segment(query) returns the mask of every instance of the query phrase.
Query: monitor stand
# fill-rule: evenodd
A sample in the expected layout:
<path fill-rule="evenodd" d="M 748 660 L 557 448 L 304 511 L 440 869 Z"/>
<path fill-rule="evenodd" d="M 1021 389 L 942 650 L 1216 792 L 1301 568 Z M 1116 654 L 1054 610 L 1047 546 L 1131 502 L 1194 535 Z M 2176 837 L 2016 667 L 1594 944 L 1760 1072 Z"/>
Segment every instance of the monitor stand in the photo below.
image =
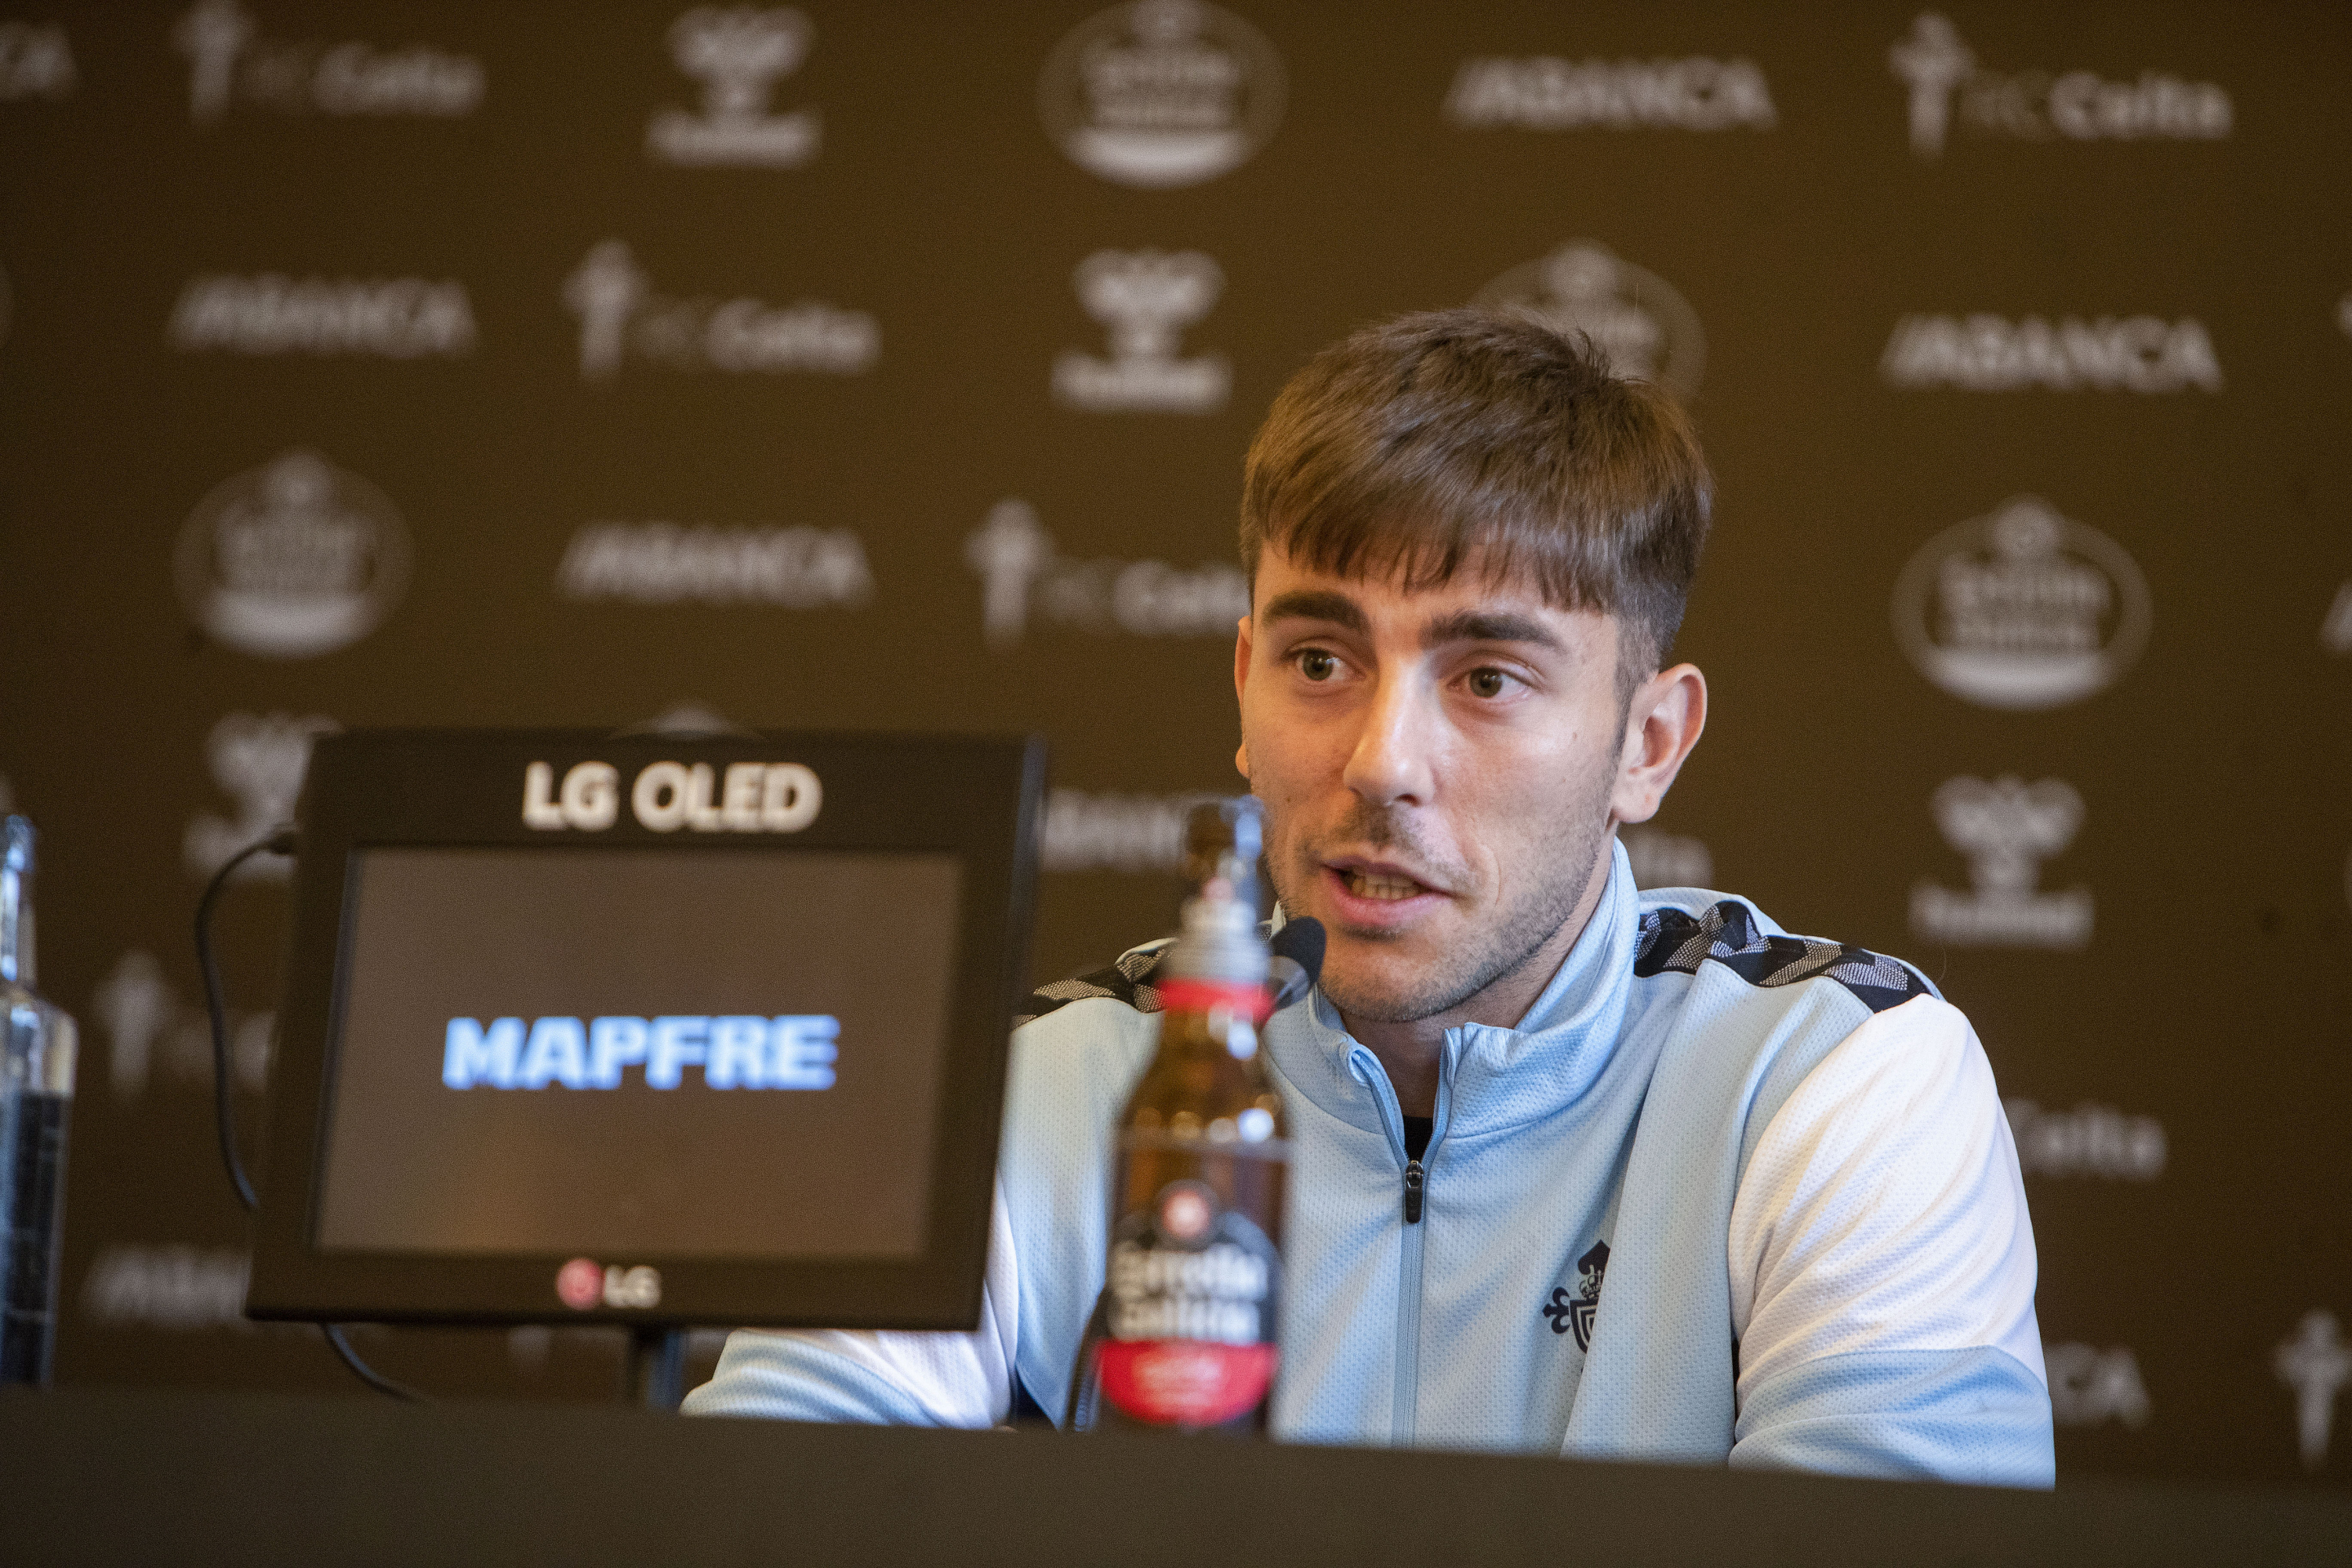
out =
<path fill-rule="evenodd" d="M 624 1373 L 625 1396 L 646 1409 L 662 1413 L 677 1413 L 682 1400 L 688 1336 L 685 1328 L 656 1325 L 630 1326 Z"/>

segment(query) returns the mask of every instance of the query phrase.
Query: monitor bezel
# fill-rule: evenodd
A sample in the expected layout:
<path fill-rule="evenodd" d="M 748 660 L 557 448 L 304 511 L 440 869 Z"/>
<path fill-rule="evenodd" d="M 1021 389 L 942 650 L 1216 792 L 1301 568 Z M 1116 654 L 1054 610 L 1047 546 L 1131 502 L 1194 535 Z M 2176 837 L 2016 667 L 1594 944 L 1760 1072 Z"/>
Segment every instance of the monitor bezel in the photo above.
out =
<path fill-rule="evenodd" d="M 269 1122 L 247 1313 L 256 1319 L 509 1324 L 579 1323 L 971 1330 L 980 1319 L 1011 1021 L 1024 994 L 1045 785 L 1043 739 L 793 733 L 695 738 L 570 730 L 375 730 L 331 734 L 316 742 L 301 798 L 291 947 L 271 1076 Z M 595 1259 L 625 1269 L 651 1265 L 661 1277 L 657 1306 L 570 1308 L 556 1295 L 555 1275 L 572 1255 L 381 1253 L 320 1249 L 316 1243 L 359 852 L 391 847 L 664 850 L 722 847 L 762 854 L 817 849 L 952 852 L 963 867 L 923 1251 L 913 1259 L 717 1259 L 650 1254 Z M 630 780 L 654 762 L 803 763 L 823 781 L 823 806 L 797 833 L 656 831 L 639 825 L 625 803 Z M 619 769 L 624 804 L 611 827 L 593 832 L 528 826 L 522 809 L 527 767 L 544 761 L 556 779 L 585 760 Z"/>

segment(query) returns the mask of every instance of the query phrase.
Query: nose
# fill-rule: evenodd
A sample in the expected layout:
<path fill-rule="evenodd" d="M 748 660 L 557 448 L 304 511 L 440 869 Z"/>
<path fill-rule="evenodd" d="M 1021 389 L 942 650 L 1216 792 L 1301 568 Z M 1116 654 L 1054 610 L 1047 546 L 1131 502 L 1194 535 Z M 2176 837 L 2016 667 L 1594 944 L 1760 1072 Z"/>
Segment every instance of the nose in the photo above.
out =
<path fill-rule="evenodd" d="M 1428 805 L 1433 794 L 1435 731 L 1440 721 L 1433 698 L 1415 680 L 1385 672 L 1378 679 L 1370 702 L 1362 709 L 1361 726 L 1342 776 L 1348 789 L 1372 805 Z"/>

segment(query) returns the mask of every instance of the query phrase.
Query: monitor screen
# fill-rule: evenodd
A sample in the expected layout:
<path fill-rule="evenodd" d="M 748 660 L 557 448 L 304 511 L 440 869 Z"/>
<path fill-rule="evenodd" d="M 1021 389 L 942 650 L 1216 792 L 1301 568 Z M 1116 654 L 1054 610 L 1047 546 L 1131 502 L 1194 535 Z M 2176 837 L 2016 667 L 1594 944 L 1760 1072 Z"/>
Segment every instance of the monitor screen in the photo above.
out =
<path fill-rule="evenodd" d="M 312 1242 L 322 1252 L 488 1256 L 574 1254 L 761 1261 L 918 1258 L 924 1251 L 964 868 L 957 854 L 929 851 L 664 846 L 356 847 L 346 870 L 344 963 Z"/>

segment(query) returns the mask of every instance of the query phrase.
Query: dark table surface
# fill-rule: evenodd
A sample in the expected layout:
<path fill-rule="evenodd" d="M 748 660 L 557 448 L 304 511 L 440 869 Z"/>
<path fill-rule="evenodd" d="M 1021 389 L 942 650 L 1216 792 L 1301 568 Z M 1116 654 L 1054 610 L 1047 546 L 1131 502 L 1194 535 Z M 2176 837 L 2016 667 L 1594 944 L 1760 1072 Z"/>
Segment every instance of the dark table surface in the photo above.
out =
<path fill-rule="evenodd" d="M 0 1394 L 0 1563 L 1135 1563 L 1696 1564 L 2299 1563 L 2352 1560 L 2352 1497 L 2075 1483 L 2048 1494 L 1652 1467 L 1187 1440 L 861 1429 L 667 1417 L 622 1409 L 450 1404 L 415 1408 L 367 1399 L 72 1390 Z"/>

